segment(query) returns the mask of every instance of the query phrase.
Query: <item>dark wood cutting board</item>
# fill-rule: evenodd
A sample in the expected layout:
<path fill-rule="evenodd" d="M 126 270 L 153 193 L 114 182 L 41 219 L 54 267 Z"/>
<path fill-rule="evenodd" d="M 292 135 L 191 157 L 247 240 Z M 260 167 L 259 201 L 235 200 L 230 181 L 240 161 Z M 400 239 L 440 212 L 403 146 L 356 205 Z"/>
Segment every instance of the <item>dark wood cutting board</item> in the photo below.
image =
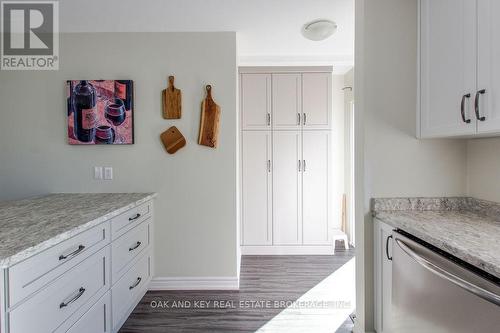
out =
<path fill-rule="evenodd" d="M 212 97 L 212 89 L 211 85 L 206 85 L 206 97 L 202 103 L 201 108 L 201 117 L 198 143 L 209 147 L 216 148 L 218 144 L 219 124 L 220 115 L 221 111 L 220 107 L 215 102 Z"/>
<path fill-rule="evenodd" d="M 181 117 L 182 101 L 181 90 L 174 87 L 174 76 L 169 76 L 169 84 L 168 88 L 162 91 L 163 113 L 163 117 L 166 119 L 180 119 Z"/>

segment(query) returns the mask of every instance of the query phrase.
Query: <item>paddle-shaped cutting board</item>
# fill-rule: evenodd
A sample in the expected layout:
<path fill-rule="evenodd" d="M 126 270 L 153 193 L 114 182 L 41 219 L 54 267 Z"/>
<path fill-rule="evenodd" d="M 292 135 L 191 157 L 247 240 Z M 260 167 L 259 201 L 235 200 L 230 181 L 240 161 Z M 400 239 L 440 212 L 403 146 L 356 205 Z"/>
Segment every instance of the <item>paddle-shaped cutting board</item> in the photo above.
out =
<path fill-rule="evenodd" d="M 162 91 L 163 113 L 163 117 L 166 119 L 181 119 L 181 106 L 182 102 L 181 97 L 181 90 L 175 88 L 174 83 L 174 76 L 169 76 L 169 84 L 168 88 Z"/>
<path fill-rule="evenodd" d="M 221 111 L 219 106 L 215 102 L 212 97 L 212 89 L 211 85 L 206 85 L 206 97 L 202 103 L 201 110 L 201 117 L 198 143 L 209 147 L 216 148 L 218 143 L 219 125 L 220 113 Z"/>

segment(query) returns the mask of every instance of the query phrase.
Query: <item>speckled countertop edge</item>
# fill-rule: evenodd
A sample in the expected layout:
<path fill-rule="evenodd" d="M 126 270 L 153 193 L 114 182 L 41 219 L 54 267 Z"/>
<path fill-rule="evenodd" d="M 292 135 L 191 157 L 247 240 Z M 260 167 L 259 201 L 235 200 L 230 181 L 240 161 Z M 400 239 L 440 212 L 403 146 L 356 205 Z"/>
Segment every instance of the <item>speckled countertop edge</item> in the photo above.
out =
<path fill-rule="evenodd" d="M 500 246 L 498 242 L 500 238 L 500 204 L 468 197 L 454 197 L 452 198 L 380 198 L 372 199 L 372 210 L 373 216 L 395 228 L 401 229 L 489 273 L 500 278 Z"/>
<path fill-rule="evenodd" d="M 0 268 L 4 269 L 22 261 L 64 241 L 85 231 L 90 229 L 127 211 L 144 203 L 153 199 L 157 196 L 157 193 L 142 193 L 143 197 L 110 212 L 97 218 L 90 220 L 70 229 L 66 230 L 55 236 L 36 244 L 37 245 L 30 246 L 14 254 L 0 259 Z M 47 196 L 32 197 L 24 200 L 42 198 Z M 72 195 L 71 193 L 65 194 L 60 192 L 59 195 Z M 90 193 L 87 195 L 95 195 Z"/>

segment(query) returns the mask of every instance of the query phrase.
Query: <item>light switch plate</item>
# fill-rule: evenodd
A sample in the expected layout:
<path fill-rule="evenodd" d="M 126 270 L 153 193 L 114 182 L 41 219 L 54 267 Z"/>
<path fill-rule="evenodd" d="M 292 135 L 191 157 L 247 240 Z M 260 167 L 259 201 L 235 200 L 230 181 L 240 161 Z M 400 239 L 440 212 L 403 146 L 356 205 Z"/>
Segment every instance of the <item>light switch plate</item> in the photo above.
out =
<path fill-rule="evenodd" d="M 104 167 L 104 179 L 107 180 L 112 180 L 113 178 L 113 168 L 111 167 Z"/>
<path fill-rule="evenodd" d="M 99 180 L 103 179 L 103 168 L 101 167 L 95 166 L 94 169 L 94 179 Z"/>

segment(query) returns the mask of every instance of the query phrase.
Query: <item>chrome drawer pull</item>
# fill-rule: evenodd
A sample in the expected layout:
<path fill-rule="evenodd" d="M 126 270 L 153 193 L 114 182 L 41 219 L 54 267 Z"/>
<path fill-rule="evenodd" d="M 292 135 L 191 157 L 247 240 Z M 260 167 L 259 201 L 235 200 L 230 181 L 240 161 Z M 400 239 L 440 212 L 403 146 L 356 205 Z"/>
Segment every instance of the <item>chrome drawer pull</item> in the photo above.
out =
<path fill-rule="evenodd" d="M 132 251 L 136 249 L 141 246 L 142 243 L 139 241 L 137 241 L 137 242 L 134 246 L 129 248 L 129 251 Z"/>
<path fill-rule="evenodd" d="M 142 215 L 138 213 L 133 217 L 129 218 L 129 221 L 133 221 L 137 219 Z"/>
<path fill-rule="evenodd" d="M 74 251 L 66 255 L 61 255 L 59 256 L 59 260 L 63 260 L 71 258 L 75 256 L 85 249 L 85 246 L 83 245 L 79 245 L 77 249 Z"/>
<path fill-rule="evenodd" d="M 76 295 L 71 299 L 69 301 L 60 303 L 59 307 L 62 308 L 67 306 L 74 302 L 83 295 L 86 290 L 85 288 L 81 287 L 80 288 L 77 295 Z"/>
<path fill-rule="evenodd" d="M 141 277 L 138 277 L 136 282 L 131 286 L 130 285 L 129 290 L 131 290 L 138 286 L 140 283 L 142 279 Z"/>

